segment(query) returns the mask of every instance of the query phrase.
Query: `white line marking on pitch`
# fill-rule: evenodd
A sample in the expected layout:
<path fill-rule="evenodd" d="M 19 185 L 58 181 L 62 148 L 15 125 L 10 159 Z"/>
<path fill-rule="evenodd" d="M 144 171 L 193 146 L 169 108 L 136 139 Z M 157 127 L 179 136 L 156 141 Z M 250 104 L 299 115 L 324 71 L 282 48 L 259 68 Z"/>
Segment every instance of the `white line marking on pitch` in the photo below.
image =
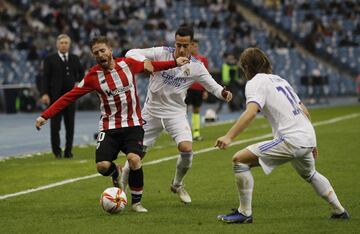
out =
<path fill-rule="evenodd" d="M 75 182 L 83 180 L 90 179 L 101 175 L 97 173 L 91 175 L 69 179 L 58 182 L 43 186 L 14 193 L 2 195 L 0 196 L 0 200 L 1 200 L 22 195 L 55 187 Z M 353 118 L 360 116 L 360 114 L 357 113 L 338 117 L 327 120 L 314 123 L 313 125 L 316 126 L 326 125 Z M 264 139 L 272 137 L 272 134 L 266 134 L 260 136 L 243 140 L 236 141 L 231 144 L 231 146 L 237 145 L 245 143 Z M 143 163 L 143 166 L 158 164 L 162 162 L 171 160 L 176 159 L 178 155 L 171 156 Z M 214 147 L 210 147 L 208 148 L 202 149 L 194 152 L 194 154 L 199 154 L 209 152 L 218 149 Z"/>

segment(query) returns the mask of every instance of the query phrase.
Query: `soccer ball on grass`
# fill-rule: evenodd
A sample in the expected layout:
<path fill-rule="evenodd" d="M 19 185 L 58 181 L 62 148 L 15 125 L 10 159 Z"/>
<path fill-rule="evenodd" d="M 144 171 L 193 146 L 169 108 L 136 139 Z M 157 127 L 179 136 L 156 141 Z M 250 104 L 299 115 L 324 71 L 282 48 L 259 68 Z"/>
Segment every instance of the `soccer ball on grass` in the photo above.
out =
<path fill-rule="evenodd" d="M 112 214 L 117 213 L 125 209 L 127 202 L 127 198 L 125 193 L 122 189 L 115 187 L 110 187 L 105 190 L 102 194 L 100 198 L 100 203 L 103 209 L 107 212 Z"/>

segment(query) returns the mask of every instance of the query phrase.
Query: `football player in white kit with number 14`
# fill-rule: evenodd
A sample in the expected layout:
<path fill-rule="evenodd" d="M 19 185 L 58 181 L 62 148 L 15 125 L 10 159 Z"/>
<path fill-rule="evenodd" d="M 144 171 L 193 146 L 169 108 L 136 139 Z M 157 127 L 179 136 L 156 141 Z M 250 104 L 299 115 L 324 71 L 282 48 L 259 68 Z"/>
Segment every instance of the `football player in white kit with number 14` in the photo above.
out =
<path fill-rule="evenodd" d="M 265 173 L 268 174 L 276 167 L 284 163 L 291 162 L 293 167 L 301 177 L 311 184 L 317 194 L 327 201 L 334 210 L 330 218 L 335 219 L 349 219 L 349 214 L 341 205 L 329 180 L 315 170 L 315 159 L 317 155 L 315 131 L 310 121 L 310 116 L 308 111 L 287 81 L 276 75 L 271 74 L 272 70 L 270 62 L 264 52 L 256 48 L 248 48 L 240 55 L 240 65 L 243 70 L 247 80 L 245 93 L 246 97 L 246 109 L 242 114 L 239 119 L 227 133 L 226 135 L 217 139 L 215 145 L 221 149 L 226 148 L 236 136 L 244 130 L 255 117 L 258 111 L 261 111 L 272 127 L 274 139 L 257 143 L 237 152 L 233 157 L 233 168 L 240 201 L 240 206 L 231 213 L 227 215 L 219 215 L 218 219 L 227 223 L 252 223 L 252 194 L 254 183 L 250 168 L 260 165 Z"/>
<path fill-rule="evenodd" d="M 126 57 L 130 57 L 140 61 L 148 62 L 153 61 L 163 60 L 167 61 L 176 59 L 177 57 L 182 56 L 190 58 L 190 63 L 184 66 L 180 69 L 171 69 L 164 72 L 155 72 L 151 75 L 146 100 L 142 112 L 143 118 L 146 122 L 143 126 L 145 133 L 143 142 L 145 149 L 155 143 L 156 139 L 164 129 L 173 139 L 176 143 L 180 154 L 176 164 L 176 170 L 174 178 L 171 185 L 171 191 L 178 194 L 181 201 L 185 203 L 190 203 L 191 199 L 184 187 L 183 182 L 183 178 L 191 166 L 193 157 L 192 146 L 192 133 L 187 118 L 185 99 L 188 88 L 195 82 L 199 82 L 207 91 L 213 94 L 218 98 L 229 102 L 232 98 L 232 94 L 215 81 L 202 63 L 191 56 L 189 49 L 191 43 L 193 39 L 194 33 L 192 27 L 180 27 L 175 34 L 175 48 L 171 47 L 158 47 L 143 49 L 133 49 L 127 52 Z M 122 180 L 123 187 L 125 187 L 127 180 L 128 165 L 124 164 Z"/>

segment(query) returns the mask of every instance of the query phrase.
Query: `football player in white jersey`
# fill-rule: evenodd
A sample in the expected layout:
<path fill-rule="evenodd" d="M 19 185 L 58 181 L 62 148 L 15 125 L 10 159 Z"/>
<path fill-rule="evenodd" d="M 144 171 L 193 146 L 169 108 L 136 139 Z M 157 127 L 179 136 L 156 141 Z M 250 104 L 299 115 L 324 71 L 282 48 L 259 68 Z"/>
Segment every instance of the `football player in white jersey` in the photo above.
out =
<path fill-rule="evenodd" d="M 260 49 L 254 48 L 248 48 L 241 54 L 240 61 L 240 66 L 243 70 L 247 80 L 245 92 L 246 98 L 246 109 L 237 121 L 225 136 L 219 137 L 214 145 L 222 149 L 226 148 L 236 136 L 242 132 L 251 122 L 259 110 L 266 117 L 271 125 L 274 139 L 257 143 L 249 146 L 237 152 L 233 157 L 233 169 L 239 196 L 240 203 L 239 208 L 227 215 L 219 215 L 218 219 L 227 223 L 250 223 L 253 221 L 252 214 L 252 196 L 254 181 L 250 169 L 252 167 L 261 166 L 265 174 L 269 174 L 275 167 L 290 161 L 299 175 L 312 185 L 317 194 L 327 201 L 333 209 L 332 219 L 349 219 L 349 214 L 340 203 L 333 188 L 327 179 L 315 170 L 315 159 L 317 155 L 315 131 L 310 121 L 310 116 L 308 110 L 301 102 L 299 98 L 287 81 L 276 75 L 271 74 L 272 70 L 270 62 L 267 56 Z"/>
<path fill-rule="evenodd" d="M 232 98 L 232 94 L 215 81 L 201 62 L 192 57 L 189 50 L 194 34 L 192 27 L 180 27 L 175 34 L 175 48 L 171 47 L 158 47 L 143 49 L 133 49 L 127 52 L 126 57 L 131 57 L 140 61 L 144 61 L 147 65 L 151 61 L 165 60 L 166 61 L 173 60 L 181 56 L 190 58 L 190 63 L 184 66 L 180 69 L 170 69 L 165 72 L 155 72 L 151 75 L 146 100 L 142 111 L 143 117 L 146 122 L 143 127 L 145 131 L 143 146 L 147 147 L 153 145 L 159 135 L 164 129 L 175 141 L 180 154 L 176 164 L 176 170 L 174 178 L 171 185 L 171 191 L 178 194 L 181 201 L 185 203 L 190 203 L 191 199 L 184 187 L 183 182 L 183 178 L 191 166 L 193 158 L 192 143 L 192 133 L 187 118 L 185 99 L 188 88 L 195 82 L 199 82 L 207 91 L 213 94 L 218 98 L 229 102 Z M 126 164 L 123 170 L 122 182 L 126 185 L 126 175 L 129 167 Z"/>

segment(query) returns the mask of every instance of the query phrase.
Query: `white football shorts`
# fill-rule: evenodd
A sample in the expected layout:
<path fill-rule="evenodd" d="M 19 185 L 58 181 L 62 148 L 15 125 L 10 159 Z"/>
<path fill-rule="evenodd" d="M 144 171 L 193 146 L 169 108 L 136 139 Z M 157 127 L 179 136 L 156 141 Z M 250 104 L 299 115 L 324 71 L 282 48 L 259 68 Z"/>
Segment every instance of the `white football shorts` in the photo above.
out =
<path fill-rule="evenodd" d="M 312 152 L 313 147 L 300 148 L 291 145 L 280 138 L 275 138 L 275 139 L 267 141 L 256 143 L 246 148 L 256 155 L 259 159 L 259 163 L 266 174 L 270 174 L 273 169 L 280 165 L 290 161 L 300 176 L 304 178 L 309 178 L 315 171 L 315 162 L 313 157 Z"/>
<path fill-rule="evenodd" d="M 147 113 L 143 111 L 142 116 L 146 123 L 143 126 L 144 132 L 145 130 L 143 145 L 146 146 L 152 146 L 155 142 L 160 133 L 164 130 L 170 135 L 177 145 L 181 142 L 188 141 L 192 142 L 192 135 L 190 126 L 186 116 L 181 116 L 174 118 L 160 118 L 154 117 Z"/>

